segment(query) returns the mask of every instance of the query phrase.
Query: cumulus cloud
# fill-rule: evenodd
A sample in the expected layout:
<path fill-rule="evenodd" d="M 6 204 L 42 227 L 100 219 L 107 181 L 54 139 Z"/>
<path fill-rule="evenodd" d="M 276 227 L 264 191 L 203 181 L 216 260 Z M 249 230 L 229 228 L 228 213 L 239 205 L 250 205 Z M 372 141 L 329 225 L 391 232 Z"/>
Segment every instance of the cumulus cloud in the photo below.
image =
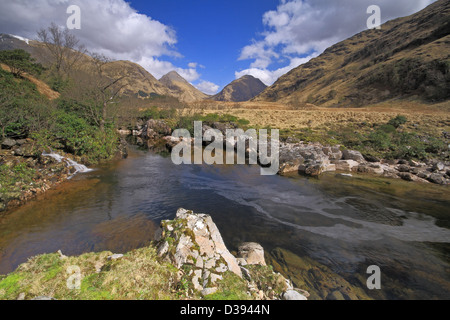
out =
<path fill-rule="evenodd" d="M 284 67 L 273 70 L 269 70 L 266 68 L 261 68 L 253 67 L 240 71 L 236 71 L 235 74 L 236 79 L 237 79 L 245 75 L 251 75 L 259 79 L 268 86 L 272 84 L 281 76 L 285 74 L 291 70 L 309 61 L 309 60 L 315 56 L 306 56 L 308 57 L 301 58 L 295 57 L 291 59 L 289 65 Z"/>
<path fill-rule="evenodd" d="M 0 11 L 2 15 L 0 22 L 0 32 L 19 35 L 31 39 L 35 39 L 37 30 L 48 27 L 51 21 L 63 27 L 70 15 L 65 12 L 70 5 L 78 5 L 81 10 L 81 29 L 72 31 L 90 51 L 100 53 L 117 60 L 130 60 L 141 65 L 157 78 L 159 78 L 174 69 L 189 81 L 196 81 L 200 76 L 196 69 L 197 63 L 191 63 L 185 68 L 176 67 L 170 62 L 162 60 L 162 56 L 182 57 L 175 47 L 177 41 L 176 32 L 170 27 L 144 14 L 139 13 L 124 0 L 24 0 L 17 0 L 13 1 L 0 1 Z"/>
<path fill-rule="evenodd" d="M 299 62 L 303 63 L 323 52 L 328 47 L 357 33 L 366 29 L 368 17 L 367 8 L 371 5 L 375 4 L 373 0 L 342 0 L 338 1 L 320 0 L 281 0 L 276 10 L 267 11 L 261 19 L 266 30 L 261 34 L 262 39 L 254 40 L 242 49 L 239 60 L 253 60 L 248 69 L 236 72 L 236 78 L 245 74 L 259 75 L 261 80 L 267 84 L 272 84 L 279 76 L 297 66 Z M 381 8 L 382 23 L 401 16 L 406 16 L 420 10 L 436 0 L 377 0 L 376 4 Z M 269 70 L 271 64 L 280 62 L 282 60 L 289 61 L 285 67 Z"/>
<path fill-rule="evenodd" d="M 217 93 L 219 88 L 219 86 L 211 82 L 207 81 L 200 81 L 202 82 L 198 83 L 195 87 L 201 91 L 209 95 L 213 95 Z"/>

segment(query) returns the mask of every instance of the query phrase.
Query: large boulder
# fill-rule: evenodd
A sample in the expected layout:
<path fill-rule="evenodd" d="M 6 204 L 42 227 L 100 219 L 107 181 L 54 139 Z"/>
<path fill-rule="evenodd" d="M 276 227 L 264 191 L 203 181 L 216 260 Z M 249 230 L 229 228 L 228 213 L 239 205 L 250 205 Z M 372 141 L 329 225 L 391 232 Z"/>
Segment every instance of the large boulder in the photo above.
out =
<path fill-rule="evenodd" d="M 252 265 L 256 264 L 257 265 L 261 265 L 265 266 L 266 265 L 264 257 L 264 251 L 263 247 L 259 244 L 254 242 L 248 242 L 240 245 L 238 249 L 238 258 L 241 258 L 245 260 L 246 264 Z"/>
<path fill-rule="evenodd" d="M 306 297 L 295 290 L 289 290 L 285 292 L 282 297 L 284 301 L 285 300 L 307 300 L 307 297 Z"/>
<path fill-rule="evenodd" d="M 279 174 L 285 174 L 291 172 L 297 172 L 312 176 L 317 176 L 326 171 L 336 171 L 336 166 L 330 164 L 330 155 L 333 159 L 340 156 L 340 151 L 338 147 L 330 147 L 325 148 L 319 144 L 302 144 L 304 143 L 293 144 L 285 143 L 280 146 L 280 153 Z"/>
<path fill-rule="evenodd" d="M 342 153 L 343 156 L 342 157 L 343 160 L 353 160 L 359 162 L 365 162 L 365 158 L 364 157 L 359 151 L 349 150 L 344 150 Z"/>
<path fill-rule="evenodd" d="M 160 137 L 171 135 L 172 131 L 172 130 L 168 124 L 163 120 L 159 120 L 149 119 L 145 124 L 142 129 L 141 136 L 142 138 L 153 139 Z"/>
<path fill-rule="evenodd" d="M 16 140 L 11 139 L 9 138 L 5 138 L 2 142 L 1 144 L 2 148 L 6 149 L 10 149 L 16 145 L 17 144 Z"/>
<path fill-rule="evenodd" d="M 206 294 L 210 294 L 215 288 L 214 286 L 217 280 L 221 279 L 224 272 L 230 271 L 242 278 L 242 272 L 235 257 L 228 251 L 217 227 L 210 216 L 205 214 L 197 214 L 182 208 L 177 211 L 176 218 L 170 221 L 166 220 L 161 222 L 160 228 L 156 235 L 156 240 L 159 241 L 158 248 L 158 255 L 164 259 L 170 262 L 179 269 L 188 272 L 187 276 L 190 277 L 195 289 Z"/>

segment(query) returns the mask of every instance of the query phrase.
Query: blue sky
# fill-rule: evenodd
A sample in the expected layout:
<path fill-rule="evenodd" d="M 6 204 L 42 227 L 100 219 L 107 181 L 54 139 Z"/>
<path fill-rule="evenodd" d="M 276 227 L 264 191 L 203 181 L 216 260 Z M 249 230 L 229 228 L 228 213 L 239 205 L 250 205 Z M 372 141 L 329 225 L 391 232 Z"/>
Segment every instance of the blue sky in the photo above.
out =
<path fill-rule="evenodd" d="M 263 32 L 262 16 L 265 12 L 276 8 L 278 0 L 244 0 L 238 1 L 234 0 L 226 1 L 204 0 L 183 1 L 177 0 L 151 1 L 131 1 L 132 7 L 174 29 L 177 37 L 176 49 L 183 57 L 178 58 L 170 57 L 164 58 L 181 67 L 186 67 L 189 63 L 193 62 L 203 66 L 198 68 L 201 77 L 222 87 L 226 85 L 235 79 L 235 71 L 248 68 L 248 61 L 238 61 L 242 49 L 259 33 Z"/>
<path fill-rule="evenodd" d="M 130 60 L 141 65 L 158 79 L 173 69 L 205 93 L 214 94 L 235 79 L 248 74 L 255 76 L 268 85 L 273 84 L 282 75 L 323 52 L 326 48 L 367 28 L 367 19 L 371 16 L 367 12 L 368 6 L 377 5 L 381 9 L 381 22 L 415 13 L 436 0 L 236 0 L 133 0 L 129 1 L 123 0 L 20 0 L 8 1 L 0 0 L 0 33 L 7 33 L 35 40 L 37 29 L 48 27 L 52 21 L 64 28 L 69 15 L 66 11 L 70 5 L 78 5 L 81 11 L 81 30 L 71 30 L 91 52 L 101 53 L 115 60 Z"/>

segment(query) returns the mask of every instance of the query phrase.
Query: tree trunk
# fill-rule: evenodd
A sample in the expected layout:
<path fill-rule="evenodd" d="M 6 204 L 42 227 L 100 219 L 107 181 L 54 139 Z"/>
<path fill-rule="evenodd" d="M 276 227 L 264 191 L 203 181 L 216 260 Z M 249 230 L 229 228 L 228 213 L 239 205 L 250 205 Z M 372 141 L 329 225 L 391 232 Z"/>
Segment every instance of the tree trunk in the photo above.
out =
<path fill-rule="evenodd" d="M 103 133 L 104 132 L 106 119 L 107 115 L 107 103 L 105 100 L 103 103 L 102 114 L 102 118 L 100 122 L 100 129 Z"/>

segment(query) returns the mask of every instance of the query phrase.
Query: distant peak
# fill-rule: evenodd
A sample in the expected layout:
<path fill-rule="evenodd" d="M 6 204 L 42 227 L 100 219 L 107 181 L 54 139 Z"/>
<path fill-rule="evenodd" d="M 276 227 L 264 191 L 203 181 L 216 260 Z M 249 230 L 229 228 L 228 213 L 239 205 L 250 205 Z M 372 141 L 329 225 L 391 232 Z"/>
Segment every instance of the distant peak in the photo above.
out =
<path fill-rule="evenodd" d="M 174 70 L 172 71 L 171 71 L 162 77 L 160 80 L 164 80 L 181 81 L 186 81 L 185 79 Z"/>

